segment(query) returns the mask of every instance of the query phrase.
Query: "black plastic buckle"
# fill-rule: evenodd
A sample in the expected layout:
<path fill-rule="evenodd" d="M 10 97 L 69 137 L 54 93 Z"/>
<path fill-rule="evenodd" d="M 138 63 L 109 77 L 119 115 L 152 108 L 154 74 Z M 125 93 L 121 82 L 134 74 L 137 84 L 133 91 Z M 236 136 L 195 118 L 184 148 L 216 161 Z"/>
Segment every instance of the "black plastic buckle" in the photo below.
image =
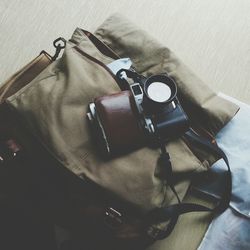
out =
<path fill-rule="evenodd" d="M 105 212 L 104 219 L 104 221 L 107 226 L 112 229 L 116 228 L 122 224 L 122 214 L 118 211 L 115 209 L 111 207 L 108 207 Z"/>

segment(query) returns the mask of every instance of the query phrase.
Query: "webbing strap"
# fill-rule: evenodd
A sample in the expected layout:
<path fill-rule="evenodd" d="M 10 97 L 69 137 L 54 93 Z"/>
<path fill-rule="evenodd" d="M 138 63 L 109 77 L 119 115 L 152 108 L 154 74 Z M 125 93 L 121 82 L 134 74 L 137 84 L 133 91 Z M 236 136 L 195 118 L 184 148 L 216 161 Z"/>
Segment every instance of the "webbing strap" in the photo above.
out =
<path fill-rule="evenodd" d="M 177 198 L 178 203 L 167 207 L 155 209 L 148 213 L 144 219 L 144 223 L 146 223 L 146 226 L 150 226 L 153 224 L 170 221 L 167 226 L 164 230 L 158 230 L 153 239 L 159 240 L 164 238 L 168 236 L 173 230 L 177 222 L 180 215 L 191 212 L 203 211 L 205 212 L 209 211 L 215 213 L 219 213 L 224 211 L 229 205 L 231 194 L 232 185 L 231 174 L 229 163 L 228 159 L 224 152 L 216 145 L 212 143 L 208 140 L 198 135 L 194 131 L 190 130 L 184 135 L 185 139 L 189 141 L 192 145 L 197 146 L 204 149 L 221 158 L 225 161 L 228 170 L 226 174 L 227 181 L 226 182 L 225 190 L 220 200 L 216 206 L 212 209 L 202 205 L 191 203 L 182 203 L 179 198 L 174 186 L 173 179 L 172 165 L 171 164 L 170 157 L 166 150 L 162 145 L 162 153 L 160 158 L 161 164 L 164 164 L 165 170 L 165 174 L 166 180 L 168 184 Z M 3 144 L 0 143 L 0 149 L 1 153 L 0 157 L 4 160 L 9 158 L 9 156 L 13 157 L 20 149 L 18 145 L 13 140 L 9 140 Z"/>
<path fill-rule="evenodd" d="M 222 149 L 205 138 L 198 135 L 193 130 L 189 130 L 184 136 L 191 144 L 207 150 L 213 154 L 223 159 L 227 166 L 227 173 L 226 177 L 227 179 L 226 183 L 225 190 L 220 200 L 216 206 L 212 209 L 202 205 L 191 203 L 182 203 L 179 198 L 172 182 L 172 169 L 170 159 L 168 153 L 162 149 L 162 154 L 160 160 L 165 164 L 166 170 L 166 179 L 171 189 L 172 189 L 178 200 L 178 204 L 175 204 L 167 207 L 155 209 L 148 213 L 146 217 L 146 222 L 150 225 L 170 220 L 165 230 L 161 230 L 155 235 L 154 239 L 162 239 L 166 237 L 173 231 L 174 227 L 177 222 L 179 216 L 186 213 L 193 212 L 202 211 L 206 212 L 209 211 L 215 213 L 220 213 L 224 211 L 229 205 L 230 200 L 231 196 L 232 183 L 231 176 L 231 172 L 228 159 Z"/>

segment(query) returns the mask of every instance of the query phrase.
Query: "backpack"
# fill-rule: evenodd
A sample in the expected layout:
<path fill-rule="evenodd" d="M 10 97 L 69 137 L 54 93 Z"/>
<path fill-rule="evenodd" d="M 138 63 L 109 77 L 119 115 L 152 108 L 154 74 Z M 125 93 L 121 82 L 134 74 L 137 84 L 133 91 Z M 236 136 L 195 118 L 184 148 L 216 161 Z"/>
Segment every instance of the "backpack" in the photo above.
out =
<path fill-rule="evenodd" d="M 43 212 L 38 215 L 50 219 L 57 224 L 70 229 L 92 242 L 97 239 L 92 249 L 97 249 L 105 245 L 109 249 L 142 249 L 157 240 L 167 237 L 172 231 L 180 215 L 194 211 L 208 211 L 218 214 L 228 207 L 231 193 L 231 175 L 227 157 L 217 145 L 208 128 L 213 122 L 206 127 L 195 123 L 199 113 L 202 123 L 212 120 L 213 116 L 223 117 L 223 124 L 232 117 L 238 108 L 213 94 L 216 103 L 224 103 L 225 113 L 221 107 L 219 112 L 212 115 L 202 110 L 196 102 L 201 94 L 197 91 L 197 100 L 188 99 L 188 87 L 181 81 L 185 70 L 179 69 L 176 76 L 172 74 L 180 90 L 180 99 L 187 113 L 194 118 L 193 127 L 184 136 L 168 143 L 160 159 L 158 149 L 143 147 L 120 157 L 104 161 L 98 155 L 85 117 L 88 103 L 96 97 L 119 92 L 120 89 L 116 78 L 105 65 L 121 57 L 94 35 L 87 31 L 78 28 L 68 42 L 60 38 L 54 42 L 56 49 L 55 57 L 43 51 L 39 56 L 17 73 L 0 88 L 1 98 L 0 116 L 4 122 L 1 125 L 1 155 L 3 165 L 20 165 L 33 181 L 34 195 L 38 199 L 43 201 L 40 208 Z M 183 198 L 190 184 L 190 174 L 207 171 L 206 164 L 214 161 L 222 157 L 229 169 L 226 173 L 227 183 L 222 198 L 213 209 L 198 204 L 182 203 Z M 141 55 L 139 50 L 132 49 L 127 39 L 129 49 L 138 57 L 135 68 L 142 73 L 142 69 L 136 66 L 151 53 L 146 50 Z M 167 57 L 173 57 L 165 47 L 160 52 Z M 184 174 L 184 181 L 175 177 L 179 174 Z M 60 59 L 55 60 L 63 48 L 64 52 Z M 209 96 L 211 90 L 207 89 Z"/>

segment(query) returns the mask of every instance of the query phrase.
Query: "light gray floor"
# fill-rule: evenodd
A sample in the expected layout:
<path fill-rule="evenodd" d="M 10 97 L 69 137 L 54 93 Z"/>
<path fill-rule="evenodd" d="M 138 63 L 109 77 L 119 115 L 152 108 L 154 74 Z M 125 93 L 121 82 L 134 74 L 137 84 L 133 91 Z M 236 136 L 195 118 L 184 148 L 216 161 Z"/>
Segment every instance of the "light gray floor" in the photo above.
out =
<path fill-rule="evenodd" d="M 6 79 L 19 68 L 38 54 L 43 49 L 53 52 L 51 42 L 59 36 L 69 38 L 75 27 L 79 26 L 92 31 L 114 12 L 119 12 L 129 18 L 170 48 L 201 78 L 216 90 L 223 92 L 245 102 L 250 103 L 250 0 L 136 0 L 33 0 L 0 0 L 0 83 Z"/>

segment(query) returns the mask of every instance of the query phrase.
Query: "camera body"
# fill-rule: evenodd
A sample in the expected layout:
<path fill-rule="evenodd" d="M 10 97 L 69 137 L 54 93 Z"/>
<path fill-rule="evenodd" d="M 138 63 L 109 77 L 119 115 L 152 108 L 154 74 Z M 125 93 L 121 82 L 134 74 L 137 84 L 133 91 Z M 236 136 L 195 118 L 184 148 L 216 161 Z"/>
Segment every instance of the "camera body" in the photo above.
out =
<path fill-rule="evenodd" d="M 130 88 L 134 98 L 140 118 L 140 122 L 143 129 L 145 129 L 150 137 L 156 137 L 164 141 L 178 137 L 188 130 L 189 126 L 188 118 L 181 106 L 178 100 L 177 95 L 177 87 L 175 83 L 171 78 L 164 74 L 160 75 L 154 75 L 148 78 L 144 79 L 139 83 L 130 84 Z"/>
<path fill-rule="evenodd" d="M 128 85 L 128 90 L 113 94 L 96 98 L 93 103 L 89 103 L 89 108 L 87 116 L 92 128 L 93 133 L 96 138 L 97 144 L 103 155 L 114 155 L 127 152 L 142 146 L 152 146 L 156 144 L 160 141 L 165 143 L 169 140 L 180 137 L 189 129 L 189 121 L 177 98 L 177 87 L 174 81 L 167 74 L 151 75 L 148 79 L 140 75 L 133 77 L 134 82 Z M 121 72 L 116 73 L 119 76 Z M 134 72 L 132 74 L 138 74 Z"/>

